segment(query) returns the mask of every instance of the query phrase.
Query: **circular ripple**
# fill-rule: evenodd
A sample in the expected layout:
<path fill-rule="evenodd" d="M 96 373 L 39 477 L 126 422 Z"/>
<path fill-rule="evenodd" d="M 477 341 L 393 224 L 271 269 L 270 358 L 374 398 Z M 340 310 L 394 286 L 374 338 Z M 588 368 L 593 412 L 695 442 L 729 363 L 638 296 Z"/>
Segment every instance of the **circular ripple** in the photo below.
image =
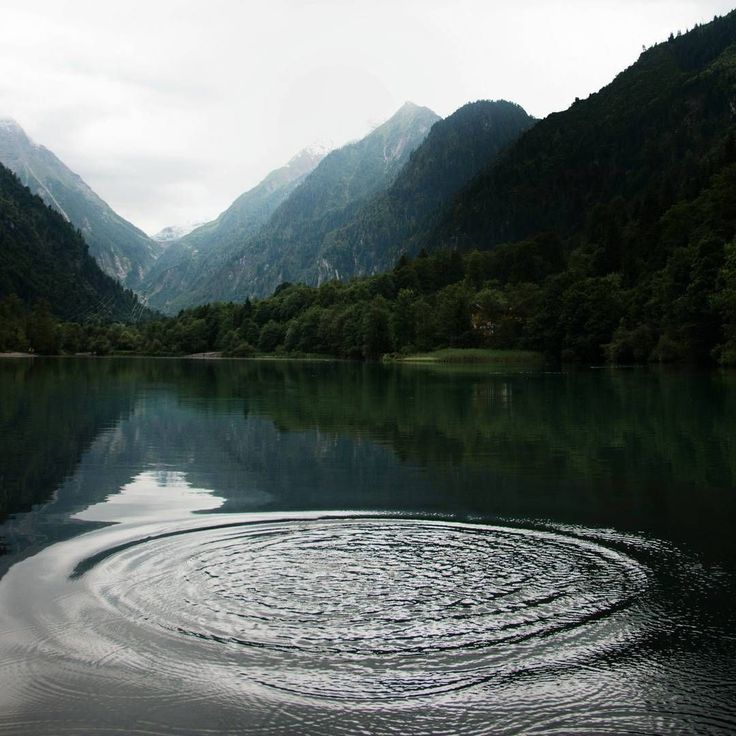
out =
<path fill-rule="evenodd" d="M 354 518 L 295 521 L 202 529 L 140 542 L 98 559 L 85 576 L 101 598 L 131 621 L 173 636 L 206 642 L 237 676 L 278 690 L 305 696 L 354 700 L 414 697 L 462 688 L 481 682 L 528 675 L 604 656 L 630 636 L 624 610 L 647 585 L 646 570 L 630 557 L 604 545 L 571 535 L 524 529 L 401 519 Z"/>

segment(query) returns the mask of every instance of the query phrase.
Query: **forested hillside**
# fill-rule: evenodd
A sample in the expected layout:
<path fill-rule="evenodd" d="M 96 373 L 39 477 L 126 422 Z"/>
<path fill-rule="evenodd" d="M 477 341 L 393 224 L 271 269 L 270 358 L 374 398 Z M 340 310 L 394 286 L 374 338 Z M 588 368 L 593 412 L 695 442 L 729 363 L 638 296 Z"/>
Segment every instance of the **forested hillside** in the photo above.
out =
<path fill-rule="evenodd" d="M 412 155 L 389 189 L 376 195 L 344 226 L 326 235 L 319 267 L 320 280 L 324 281 L 339 275 L 346 277 L 376 273 L 390 269 L 402 253 L 416 253 L 421 236 L 436 225 L 437 216 L 457 192 L 494 159 L 502 150 L 536 122 L 519 106 L 511 102 L 482 100 L 466 104 L 448 117 L 435 123 L 426 139 Z"/>
<path fill-rule="evenodd" d="M 48 311 L 65 320 L 130 320 L 140 316 L 145 311 L 132 292 L 124 289 L 114 279 L 103 273 L 89 253 L 84 239 L 61 215 L 24 187 L 12 172 L 0 164 L 0 298 L 3 302 L 0 311 L 0 349 L 27 349 L 26 336 L 17 334 L 17 329 L 29 308 L 35 306 L 40 320 L 48 322 Z"/>
<path fill-rule="evenodd" d="M 584 360 L 587 354 L 572 352 L 582 346 L 590 351 L 591 361 L 631 362 L 633 354 L 623 351 L 619 334 L 613 334 L 620 295 L 616 277 L 569 286 L 565 300 L 559 302 L 558 278 L 542 284 L 512 281 L 501 285 L 492 275 L 526 267 L 533 261 L 540 270 L 555 270 L 560 262 L 559 241 L 542 238 L 525 243 L 524 258 L 509 257 L 508 249 L 486 252 L 440 251 L 430 255 L 423 252 L 415 259 L 403 258 L 391 272 L 344 282 L 333 281 L 317 287 L 283 284 L 272 297 L 241 303 L 214 303 L 183 311 L 175 318 L 132 325 L 56 325 L 62 350 L 73 352 L 81 350 L 104 354 L 113 350 L 155 355 L 182 355 L 215 351 L 238 357 L 250 357 L 258 353 L 288 355 L 316 354 L 354 360 L 375 360 L 392 353 L 407 354 L 446 348 L 493 348 L 544 352 L 549 359 Z M 716 275 L 717 285 L 710 298 L 721 329 L 712 357 L 662 349 L 635 357 L 636 361 L 691 362 L 714 358 L 724 365 L 736 365 L 736 243 L 730 243 Z"/>
<path fill-rule="evenodd" d="M 408 353 L 446 347 L 477 347 L 539 351 L 554 359 L 590 363 L 686 362 L 736 364 L 736 11 L 650 49 L 603 90 L 536 124 L 512 103 L 473 103 L 439 124 L 433 112 L 409 104 L 363 140 L 327 155 L 296 187 L 257 233 L 243 242 L 236 255 L 180 297 L 182 304 L 217 299 L 242 303 L 201 305 L 174 318 L 134 328 L 89 326 L 80 331 L 61 328 L 71 346 L 161 354 L 221 351 L 233 355 L 318 353 L 340 357 L 373 359 L 392 352 Z M 84 292 L 70 287 L 72 275 L 56 273 L 61 260 L 49 254 L 48 229 L 62 232 L 82 266 L 84 244 L 58 216 L 54 216 L 5 172 L 4 187 L 11 193 L 2 231 L 9 244 L 1 254 L 14 268 L 3 268 L 2 294 L 14 291 L 28 302 L 47 296 L 61 317 L 80 319 L 71 302 Z M 383 274 L 341 281 L 345 274 L 367 272 L 395 257 L 395 266 Z M 250 302 L 246 294 L 273 294 Z M 13 230 L 21 223 L 29 235 Z"/>
<path fill-rule="evenodd" d="M 228 348 L 241 343 L 264 350 L 323 352 L 344 357 L 372 357 L 395 350 L 424 350 L 444 346 L 478 346 L 539 350 L 557 359 L 587 362 L 736 362 L 736 11 L 645 51 L 638 61 L 597 94 L 533 126 L 460 192 L 423 244 L 438 255 L 400 261 L 392 273 L 343 285 L 327 284 L 316 291 L 300 286 L 284 286 L 273 298 L 251 305 L 255 327 L 247 320 L 221 332 L 211 329 L 209 345 Z M 179 320 L 191 326 L 206 316 L 188 312 Z M 393 247 L 406 250 L 408 240 Z"/>
<path fill-rule="evenodd" d="M 424 245 L 496 251 L 484 259 L 487 276 L 495 281 L 500 303 L 517 310 L 513 293 L 526 283 L 543 289 L 537 312 L 536 346 L 588 362 L 602 360 L 605 350 L 615 359 L 643 361 L 649 358 L 705 360 L 717 346 L 733 338 L 735 304 L 724 302 L 723 290 L 730 289 L 736 219 L 736 11 L 650 49 L 606 88 L 535 125 L 457 197 Z"/>

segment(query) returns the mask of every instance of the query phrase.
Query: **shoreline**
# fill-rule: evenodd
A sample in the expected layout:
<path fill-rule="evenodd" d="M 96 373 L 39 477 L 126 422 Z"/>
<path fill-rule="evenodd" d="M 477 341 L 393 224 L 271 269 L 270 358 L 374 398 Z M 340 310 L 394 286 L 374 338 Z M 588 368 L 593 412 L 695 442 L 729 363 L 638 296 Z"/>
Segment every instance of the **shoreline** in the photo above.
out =
<path fill-rule="evenodd" d="M 382 362 L 404 364 L 439 365 L 486 365 L 542 367 L 546 361 L 541 353 L 531 351 L 509 350 L 498 350 L 474 348 L 446 348 L 440 350 L 404 355 L 393 354 L 385 356 Z"/>

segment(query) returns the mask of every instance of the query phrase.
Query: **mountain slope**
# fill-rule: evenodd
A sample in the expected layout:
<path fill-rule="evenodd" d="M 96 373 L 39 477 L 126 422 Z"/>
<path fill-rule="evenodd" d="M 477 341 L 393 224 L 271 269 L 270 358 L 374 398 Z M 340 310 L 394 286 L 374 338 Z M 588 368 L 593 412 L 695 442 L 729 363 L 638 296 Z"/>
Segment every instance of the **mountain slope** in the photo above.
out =
<path fill-rule="evenodd" d="M 439 117 L 429 109 L 408 102 L 387 121 L 361 140 L 331 152 L 277 210 L 261 231 L 242 245 L 239 251 L 204 284 L 191 298 L 190 304 L 220 299 L 242 299 L 249 295 L 270 293 L 282 281 L 303 281 L 315 284 L 319 279 L 318 257 L 325 237 L 329 232 L 347 223 L 370 197 L 390 186 L 415 149 L 419 146 Z"/>
<path fill-rule="evenodd" d="M 79 321 L 95 317 L 123 320 L 132 319 L 144 310 L 132 292 L 124 289 L 114 279 L 102 272 L 95 260 L 89 255 L 87 245 L 79 233 L 56 211 L 47 206 L 42 199 L 30 192 L 10 170 L 0 164 L 0 299 L 14 293 L 27 305 L 42 300 L 48 301 L 53 312 L 60 318 Z"/>
<path fill-rule="evenodd" d="M 194 289 L 246 239 L 257 231 L 324 157 L 323 151 L 306 149 L 292 159 L 284 166 L 272 172 L 257 185 L 237 198 L 228 209 L 213 221 L 202 225 L 180 238 L 173 240 L 146 276 L 141 286 L 142 291 L 151 305 L 164 310 L 175 310 L 178 304 L 184 303 L 189 293 Z"/>
<path fill-rule="evenodd" d="M 475 284 L 488 283 L 487 308 L 478 318 L 492 326 L 496 346 L 513 345 L 531 346 L 568 359 L 599 362 L 606 357 L 618 361 L 707 361 L 713 357 L 731 365 L 736 359 L 736 11 L 645 51 L 638 60 L 601 91 L 534 126 L 455 198 L 436 229 L 423 241 L 427 247 L 456 246 L 480 251 L 472 257 Z"/>
<path fill-rule="evenodd" d="M 14 120 L 0 120 L 0 162 L 17 174 L 21 181 L 81 231 L 89 246 L 90 252 L 105 272 L 133 289 L 137 287 L 144 273 L 148 270 L 162 250 L 161 246 L 140 230 L 117 214 L 78 176 L 45 147 L 35 144 Z"/>
<path fill-rule="evenodd" d="M 320 280 L 380 272 L 392 267 L 401 253 L 417 250 L 413 246 L 422 230 L 430 229 L 432 220 L 445 204 L 502 150 L 536 122 L 519 105 L 505 101 L 477 101 L 463 106 L 447 118 L 436 123 L 425 140 L 416 150 L 389 189 L 376 195 L 348 224 L 327 236 L 320 264 Z"/>
<path fill-rule="evenodd" d="M 644 206 L 643 195 L 656 185 L 664 200 L 645 204 L 661 210 L 687 191 L 696 191 L 703 181 L 692 178 L 717 138 L 735 121 L 736 97 L 732 85 L 733 44 L 736 15 L 732 14 L 643 52 L 639 60 L 599 92 L 538 123 L 469 186 L 446 213 L 441 224 L 427 240 L 426 244 L 457 243 L 484 248 L 503 242 L 520 240 L 547 229 L 566 237 L 580 229 L 592 207 L 620 196 L 633 205 Z"/>

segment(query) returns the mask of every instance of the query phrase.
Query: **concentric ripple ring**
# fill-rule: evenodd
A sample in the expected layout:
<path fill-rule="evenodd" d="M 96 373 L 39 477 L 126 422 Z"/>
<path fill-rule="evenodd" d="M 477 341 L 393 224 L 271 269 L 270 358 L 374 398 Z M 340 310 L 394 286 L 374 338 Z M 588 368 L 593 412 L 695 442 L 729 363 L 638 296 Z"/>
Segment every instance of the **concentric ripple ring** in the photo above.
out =
<path fill-rule="evenodd" d="M 625 619 L 627 607 L 648 587 L 647 567 L 620 550 L 583 536 L 543 530 L 408 519 L 351 517 L 311 519 L 210 527 L 143 540 L 112 551 L 89 564 L 80 577 L 108 608 L 145 630 L 139 640 L 148 642 L 152 631 L 179 641 L 196 641 L 217 663 L 227 662 L 232 678 L 294 696 L 329 700 L 399 700 L 458 690 L 491 680 L 518 677 L 594 660 L 632 638 Z M 186 668 L 184 664 L 171 661 L 170 669 Z M 160 650 L 178 651 L 174 645 Z"/>

